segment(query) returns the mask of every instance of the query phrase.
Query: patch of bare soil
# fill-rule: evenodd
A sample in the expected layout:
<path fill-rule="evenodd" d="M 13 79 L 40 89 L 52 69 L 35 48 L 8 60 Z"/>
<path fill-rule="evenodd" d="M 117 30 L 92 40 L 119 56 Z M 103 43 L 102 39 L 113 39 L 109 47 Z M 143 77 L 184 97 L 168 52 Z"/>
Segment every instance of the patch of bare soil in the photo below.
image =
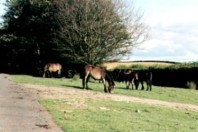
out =
<path fill-rule="evenodd" d="M 145 99 L 136 97 L 126 96 L 111 94 L 104 93 L 91 91 L 87 90 L 73 89 L 57 87 L 49 87 L 41 85 L 23 84 L 21 84 L 23 87 L 27 89 L 34 94 L 37 94 L 39 97 L 44 98 L 60 99 L 64 99 L 73 103 L 78 107 L 82 107 L 86 105 L 85 104 L 84 101 L 87 99 L 106 99 L 115 101 L 130 102 L 138 103 L 142 104 L 146 104 L 156 106 L 160 106 L 174 108 L 184 109 L 192 111 L 198 111 L 198 107 L 197 105 L 187 104 L 178 103 L 162 101 L 158 100 L 150 99 Z"/>

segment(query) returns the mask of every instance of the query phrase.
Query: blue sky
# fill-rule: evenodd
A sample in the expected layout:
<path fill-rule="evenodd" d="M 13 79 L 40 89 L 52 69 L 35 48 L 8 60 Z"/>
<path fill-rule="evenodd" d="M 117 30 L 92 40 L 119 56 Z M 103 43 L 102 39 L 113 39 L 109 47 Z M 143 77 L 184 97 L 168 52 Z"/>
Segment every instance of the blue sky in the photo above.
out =
<path fill-rule="evenodd" d="M 127 60 L 157 60 L 172 61 L 187 62 L 198 61 L 198 18 L 197 14 L 198 10 L 198 0 L 135 0 L 135 7 L 140 8 L 140 10 L 144 12 L 144 17 L 143 17 L 145 24 L 149 25 L 150 31 L 150 39 L 139 46 L 133 50 L 133 52 L 130 56 L 126 56 Z M 0 0 L 0 15 L 4 14 L 4 10 L 2 7 L 2 3 L 6 0 Z"/>

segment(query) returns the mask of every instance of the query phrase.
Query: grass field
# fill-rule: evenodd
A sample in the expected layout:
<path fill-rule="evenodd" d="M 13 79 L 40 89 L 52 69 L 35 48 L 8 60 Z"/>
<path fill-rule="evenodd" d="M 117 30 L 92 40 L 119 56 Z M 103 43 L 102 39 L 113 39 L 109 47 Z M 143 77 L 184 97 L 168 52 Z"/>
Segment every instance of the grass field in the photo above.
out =
<path fill-rule="evenodd" d="M 102 65 L 108 68 L 106 69 L 113 69 L 117 67 L 122 66 L 128 67 L 132 65 L 136 65 L 151 66 L 156 66 L 154 65 L 163 66 L 170 66 L 175 64 L 175 62 L 170 62 L 156 61 L 133 61 L 129 62 L 106 62 Z"/>
<path fill-rule="evenodd" d="M 146 105 L 134 103 L 119 102 L 115 101 L 102 100 L 86 100 L 86 106 L 80 108 L 75 106 L 71 104 L 66 100 L 42 100 L 41 102 L 50 112 L 53 116 L 58 125 L 62 127 L 64 131 L 73 132 L 88 132 L 86 131 L 95 132 L 134 132 L 150 131 L 155 132 L 176 132 L 198 131 L 198 125 L 197 127 L 198 117 L 198 113 L 189 111 L 160 107 Z"/>
<path fill-rule="evenodd" d="M 100 131 L 107 132 L 143 132 L 147 131 L 158 132 L 170 132 L 175 131 L 182 132 L 193 132 L 198 131 L 198 111 L 191 111 L 183 109 L 163 107 L 137 103 L 119 101 L 115 101 L 107 99 L 101 98 L 93 99 L 80 97 L 76 97 L 71 95 L 65 99 L 40 99 L 40 103 L 44 105 L 48 110 L 51 114 L 55 122 L 66 132 L 85 132 L 89 131 L 100 132 Z M 137 90 L 126 90 L 124 84 L 120 83 L 116 83 L 115 95 L 116 94 L 127 96 L 134 96 L 142 98 L 147 98 L 167 101 L 172 102 L 177 102 L 198 105 L 198 91 L 194 90 L 183 89 L 173 88 L 169 88 L 154 86 L 153 90 L 152 92 Z M 70 89 L 82 89 L 82 83 L 80 79 L 75 80 L 73 79 L 49 79 L 39 78 L 28 76 L 16 75 L 12 75 L 11 78 L 16 82 L 22 83 L 37 84 L 48 86 L 56 86 L 57 88 Z M 103 85 L 98 83 L 98 81 L 93 81 L 89 83 L 90 91 L 96 91 L 103 92 Z M 78 105 L 82 103 L 83 99 L 83 105 Z"/>
<path fill-rule="evenodd" d="M 124 83 L 120 83 L 116 82 L 115 87 L 114 94 L 118 94 L 130 96 L 145 98 L 161 100 L 166 101 L 184 103 L 193 104 L 198 105 L 198 91 L 195 90 L 183 89 L 176 88 L 166 87 L 153 86 L 153 90 L 152 92 L 139 90 L 131 90 L 126 90 L 125 85 Z M 82 83 L 81 79 L 73 80 L 75 79 L 64 79 L 66 78 L 60 79 L 40 78 L 33 77 L 29 76 L 18 75 L 14 75 L 13 74 L 12 79 L 17 82 L 24 83 L 38 84 L 50 86 L 55 86 L 67 88 L 73 88 L 82 89 Z M 90 90 L 103 92 L 104 88 L 102 83 L 100 84 L 96 81 L 92 80 L 92 81 L 88 83 Z"/>

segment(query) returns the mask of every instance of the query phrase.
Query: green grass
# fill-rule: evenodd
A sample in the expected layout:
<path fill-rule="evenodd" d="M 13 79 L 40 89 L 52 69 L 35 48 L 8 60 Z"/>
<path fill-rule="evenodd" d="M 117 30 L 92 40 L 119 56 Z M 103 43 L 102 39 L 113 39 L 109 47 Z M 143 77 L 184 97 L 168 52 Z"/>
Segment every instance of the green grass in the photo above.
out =
<path fill-rule="evenodd" d="M 185 103 L 194 104 L 198 105 L 198 91 L 196 90 L 185 89 L 181 88 L 163 87 L 157 86 L 153 86 L 153 90 L 151 92 L 149 91 L 143 90 L 145 91 L 139 90 L 126 90 L 124 84 L 117 83 L 117 88 L 118 86 L 116 93 L 117 93 L 125 95 L 139 97 L 144 98 L 155 99 L 165 101 L 174 102 Z M 140 87 L 139 88 L 140 90 Z"/>
<path fill-rule="evenodd" d="M 188 132 L 192 131 L 193 132 L 198 131 L 198 125 L 197 127 L 198 119 L 198 113 L 179 109 L 152 106 L 134 103 L 121 102 L 104 100 L 99 99 L 95 100 L 86 100 L 84 103 L 84 107 L 78 107 L 68 100 L 52 100 L 42 100 L 40 101 L 49 111 L 52 115 L 55 121 L 64 131 L 71 132 L 103 132 L 143 132 L 147 131 L 151 132 Z"/>
<path fill-rule="evenodd" d="M 79 79 L 78 81 L 71 79 L 64 79 L 60 78 L 62 79 L 54 78 L 44 78 L 34 77 L 26 75 L 12 75 L 11 78 L 13 81 L 21 83 L 37 84 L 41 85 L 54 86 L 62 86 L 67 87 L 67 85 L 72 86 L 76 87 L 74 86 L 80 87 L 78 86 L 82 85 L 82 83 Z"/>
<path fill-rule="evenodd" d="M 131 90 L 126 90 L 125 85 L 124 83 L 117 83 L 116 81 L 116 87 L 114 91 L 114 94 L 119 94 L 123 95 L 139 97 L 143 98 L 156 99 L 165 101 L 174 102 L 185 103 L 194 104 L 198 105 L 198 91 L 196 90 L 185 89 L 165 87 L 153 86 L 153 91 L 149 92 L 151 91 Z M 44 85 L 51 86 L 55 86 L 67 88 L 73 88 L 82 89 L 82 83 L 81 79 L 76 80 L 70 79 L 61 79 L 43 78 L 39 78 L 23 75 L 13 75 L 11 76 L 12 80 L 13 80 L 20 83 L 27 83 Z M 89 86 L 90 90 L 104 92 L 103 84 L 101 82 L 99 85 L 98 81 L 93 81 L 89 82 Z"/>
<path fill-rule="evenodd" d="M 41 99 L 40 103 L 46 107 L 51 114 L 54 120 L 64 131 L 71 132 L 111 132 L 177 132 L 193 132 L 198 131 L 198 113 L 196 112 L 190 111 L 183 109 L 172 108 L 156 106 L 127 102 L 112 101 L 105 99 L 93 99 L 72 98 L 70 99 Z M 120 94 L 130 96 L 134 96 L 144 98 L 163 100 L 172 102 L 176 102 L 194 104 L 198 105 L 198 91 L 194 90 L 173 88 L 160 87 L 154 86 L 152 93 L 148 91 L 134 90 L 126 90 L 124 84 L 120 83 L 116 83 L 115 94 Z M 12 75 L 10 78 L 16 82 L 23 83 L 37 84 L 51 86 L 56 86 L 66 88 L 75 88 L 82 89 L 82 84 L 81 80 L 65 79 L 51 79 L 31 77 L 31 76 Z M 98 81 L 94 81 L 92 80 L 89 84 L 90 90 L 103 92 L 103 85 L 98 83 Z"/>

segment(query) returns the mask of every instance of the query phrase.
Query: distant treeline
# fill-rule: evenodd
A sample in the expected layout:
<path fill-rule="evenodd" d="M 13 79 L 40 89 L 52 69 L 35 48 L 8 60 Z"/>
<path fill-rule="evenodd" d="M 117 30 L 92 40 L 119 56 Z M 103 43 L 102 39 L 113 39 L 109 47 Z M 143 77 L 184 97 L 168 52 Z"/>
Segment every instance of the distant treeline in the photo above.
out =
<path fill-rule="evenodd" d="M 138 65 L 132 65 L 128 67 L 124 66 L 120 66 L 113 69 L 111 70 L 118 69 L 132 69 L 136 71 L 144 70 L 148 70 L 152 71 L 153 75 L 153 85 L 162 86 L 175 87 L 186 88 L 197 89 L 198 83 L 198 76 L 197 78 L 198 72 L 198 62 L 194 62 L 192 63 L 176 63 L 173 65 L 169 66 L 157 65 L 157 64 L 152 66 Z"/>

